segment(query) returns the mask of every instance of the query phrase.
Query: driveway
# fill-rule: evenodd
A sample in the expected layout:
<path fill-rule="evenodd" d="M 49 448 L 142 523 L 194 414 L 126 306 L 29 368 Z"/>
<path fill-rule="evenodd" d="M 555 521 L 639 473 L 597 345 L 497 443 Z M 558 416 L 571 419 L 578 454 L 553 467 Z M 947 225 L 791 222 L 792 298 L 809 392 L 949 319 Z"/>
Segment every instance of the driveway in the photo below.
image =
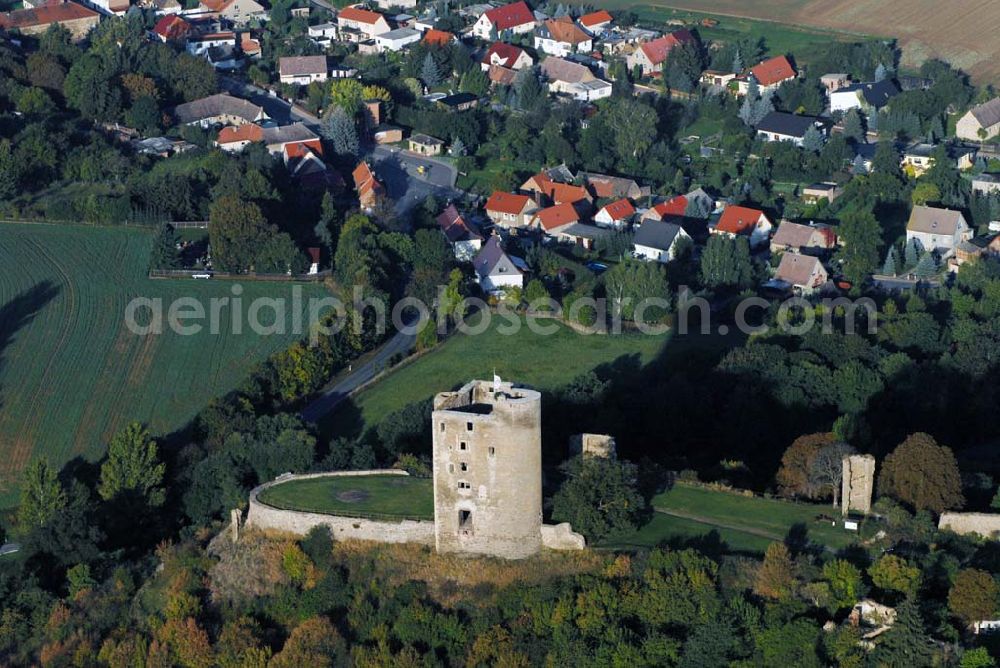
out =
<path fill-rule="evenodd" d="M 433 194 L 440 198 L 454 200 L 462 197 L 464 193 L 456 188 L 457 170 L 449 163 L 431 158 L 425 158 L 403 150 L 384 146 L 379 146 L 373 149 L 370 158 L 375 167 L 378 178 L 385 184 L 389 195 L 396 203 L 396 212 L 403 214 L 422 204 L 429 194 Z M 425 169 L 423 175 L 418 171 L 421 166 Z"/>
<path fill-rule="evenodd" d="M 387 367 L 390 359 L 397 354 L 406 354 L 413 346 L 416 338 L 415 334 L 397 333 L 379 349 L 369 360 L 353 369 L 347 376 L 325 390 L 299 413 L 304 422 L 316 422 L 334 409 L 353 392 L 372 379 Z"/>
<path fill-rule="evenodd" d="M 247 82 L 223 75 L 219 77 L 221 87 L 232 94 L 248 100 L 263 108 L 270 118 L 282 125 L 297 122 L 302 122 L 315 132 L 319 133 L 320 119 L 298 106 L 294 106 L 282 99 L 274 96 L 268 91 Z"/>

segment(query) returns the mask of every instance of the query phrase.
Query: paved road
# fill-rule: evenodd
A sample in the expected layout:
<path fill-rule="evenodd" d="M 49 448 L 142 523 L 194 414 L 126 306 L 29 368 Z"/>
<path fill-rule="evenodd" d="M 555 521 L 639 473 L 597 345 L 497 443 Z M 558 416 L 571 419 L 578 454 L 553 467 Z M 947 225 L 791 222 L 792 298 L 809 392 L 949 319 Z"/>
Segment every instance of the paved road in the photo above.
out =
<path fill-rule="evenodd" d="M 400 353 L 405 354 L 414 346 L 416 335 L 398 332 L 388 341 L 369 360 L 353 369 L 350 374 L 332 386 L 328 388 L 301 411 L 300 415 L 305 422 L 315 422 L 330 412 L 354 391 L 371 380 L 387 366 L 390 358 Z"/>
<path fill-rule="evenodd" d="M 443 161 L 421 157 L 409 152 L 384 146 L 379 146 L 373 149 L 370 157 L 375 167 L 378 178 L 385 183 L 389 197 L 395 200 L 397 213 L 403 214 L 423 203 L 429 194 L 434 194 L 440 198 L 455 200 L 464 196 L 463 192 L 455 188 L 457 170 L 451 165 Z M 418 170 L 422 165 L 425 169 L 425 174 L 420 174 Z"/>

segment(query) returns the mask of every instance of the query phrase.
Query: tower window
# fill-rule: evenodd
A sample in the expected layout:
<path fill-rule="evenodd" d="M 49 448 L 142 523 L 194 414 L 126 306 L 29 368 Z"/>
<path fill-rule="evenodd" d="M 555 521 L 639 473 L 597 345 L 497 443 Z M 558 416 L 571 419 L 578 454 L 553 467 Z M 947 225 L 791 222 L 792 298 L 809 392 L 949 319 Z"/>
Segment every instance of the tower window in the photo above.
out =
<path fill-rule="evenodd" d="M 473 423 L 471 422 L 467 422 L 467 431 L 473 431 Z"/>
<path fill-rule="evenodd" d="M 488 455 L 492 457 L 493 456 L 495 456 L 495 449 L 493 446 L 489 446 L 488 449 Z"/>
<path fill-rule="evenodd" d="M 440 432 L 444 432 L 446 427 L 444 422 L 441 422 L 439 428 Z"/>
<path fill-rule="evenodd" d="M 459 447 L 460 451 L 465 451 L 469 448 L 466 442 L 460 442 Z"/>
<path fill-rule="evenodd" d="M 468 510 L 458 510 L 459 529 L 464 530 L 471 530 L 472 526 L 472 511 Z"/>
<path fill-rule="evenodd" d="M 463 471 L 468 471 L 468 464 L 465 462 L 461 462 L 460 465 L 460 470 Z"/>
<path fill-rule="evenodd" d="M 471 484 L 466 481 L 459 481 L 458 486 L 459 489 L 471 489 Z"/>
<path fill-rule="evenodd" d="M 454 465 L 450 463 L 448 465 L 448 472 L 450 473 L 454 473 Z"/>

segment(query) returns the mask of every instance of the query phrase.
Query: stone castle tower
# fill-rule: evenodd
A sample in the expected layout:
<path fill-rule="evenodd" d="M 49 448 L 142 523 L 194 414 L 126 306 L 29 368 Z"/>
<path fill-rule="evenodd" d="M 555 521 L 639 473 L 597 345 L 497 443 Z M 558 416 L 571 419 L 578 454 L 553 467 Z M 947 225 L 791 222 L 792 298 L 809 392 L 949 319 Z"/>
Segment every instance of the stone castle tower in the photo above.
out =
<path fill-rule="evenodd" d="M 541 552 L 542 542 L 541 424 L 541 395 L 536 391 L 518 388 L 495 377 L 493 382 L 473 380 L 456 392 L 439 393 L 435 398 L 432 412 L 435 525 L 436 551 L 499 556 L 506 558 L 525 558 Z"/>
<path fill-rule="evenodd" d="M 867 515 L 871 509 L 871 503 L 875 474 L 875 458 L 871 455 L 848 455 L 843 458 L 842 463 L 843 468 L 842 481 L 842 512 L 845 517 L 852 511 L 858 511 Z"/>

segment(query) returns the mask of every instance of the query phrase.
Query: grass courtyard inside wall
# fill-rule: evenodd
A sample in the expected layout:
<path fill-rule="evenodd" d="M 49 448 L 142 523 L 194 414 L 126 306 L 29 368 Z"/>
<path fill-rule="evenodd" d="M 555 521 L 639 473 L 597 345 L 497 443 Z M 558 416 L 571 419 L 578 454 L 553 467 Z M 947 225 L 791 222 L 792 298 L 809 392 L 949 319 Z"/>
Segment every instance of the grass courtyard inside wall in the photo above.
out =
<path fill-rule="evenodd" d="M 363 476 L 337 476 L 300 479 L 278 484 L 263 490 L 258 497 L 261 502 L 277 508 L 334 515 L 397 519 L 433 520 L 433 484 L 431 479 L 389 474 Z"/>

